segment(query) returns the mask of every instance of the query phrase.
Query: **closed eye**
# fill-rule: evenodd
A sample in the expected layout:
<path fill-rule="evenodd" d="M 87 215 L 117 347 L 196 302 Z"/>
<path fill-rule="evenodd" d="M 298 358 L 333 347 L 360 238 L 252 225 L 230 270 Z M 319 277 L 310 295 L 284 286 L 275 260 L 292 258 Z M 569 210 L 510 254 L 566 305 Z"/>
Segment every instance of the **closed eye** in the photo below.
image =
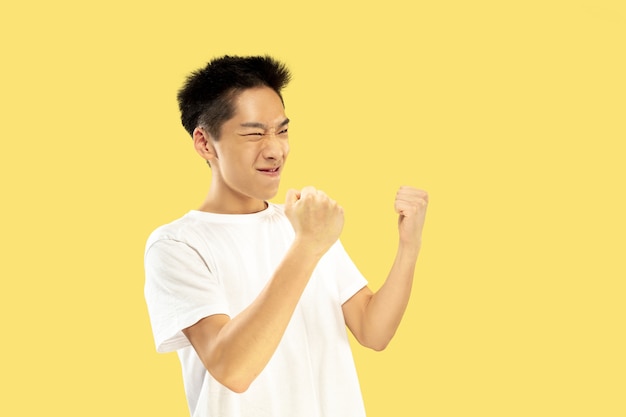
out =
<path fill-rule="evenodd" d="M 262 137 L 266 135 L 265 133 L 259 132 L 254 132 L 250 133 L 240 134 L 240 136 L 251 136 Z M 286 128 L 285 128 L 276 133 L 279 135 L 284 135 L 288 133 L 288 129 Z"/>

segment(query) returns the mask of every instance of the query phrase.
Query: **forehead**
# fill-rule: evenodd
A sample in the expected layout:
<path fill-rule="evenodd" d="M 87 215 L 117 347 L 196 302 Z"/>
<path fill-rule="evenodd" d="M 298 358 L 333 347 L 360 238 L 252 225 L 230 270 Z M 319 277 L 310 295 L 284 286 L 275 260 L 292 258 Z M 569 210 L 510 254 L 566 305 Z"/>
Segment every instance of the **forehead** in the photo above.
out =
<path fill-rule="evenodd" d="M 281 122 L 286 118 L 283 104 L 280 97 L 275 91 L 268 87 L 261 87 L 243 90 L 234 100 L 234 108 L 235 112 L 233 118 L 237 123 L 254 122 L 264 123 L 269 125 L 277 122 Z"/>

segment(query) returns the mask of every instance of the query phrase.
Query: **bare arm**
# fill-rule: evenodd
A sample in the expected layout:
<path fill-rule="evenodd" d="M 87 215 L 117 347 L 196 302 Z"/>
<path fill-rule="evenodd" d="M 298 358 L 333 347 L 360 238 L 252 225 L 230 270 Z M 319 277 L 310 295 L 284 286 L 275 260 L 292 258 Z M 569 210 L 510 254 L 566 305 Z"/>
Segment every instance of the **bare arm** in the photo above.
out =
<path fill-rule="evenodd" d="M 299 193 L 291 190 L 287 195 L 285 211 L 294 228 L 296 235 L 294 242 L 266 286 L 250 306 L 232 319 L 224 315 L 217 315 L 206 317 L 183 331 L 198 354 L 207 370 L 221 383 L 235 392 L 244 392 L 264 368 L 274 353 L 281 339 L 299 300 L 318 261 L 338 238 L 343 226 L 343 210 L 324 194 L 308 186 Z"/>
<path fill-rule="evenodd" d="M 361 344 L 376 350 L 382 350 L 388 345 L 395 333 L 405 312 L 409 300 L 417 258 L 421 247 L 421 238 L 428 201 L 427 192 L 409 187 L 402 187 L 396 195 L 395 208 L 398 214 L 399 242 L 398 249 L 394 262 L 384 283 L 375 294 L 367 286 L 357 293 L 342 306 L 347 326 Z"/>

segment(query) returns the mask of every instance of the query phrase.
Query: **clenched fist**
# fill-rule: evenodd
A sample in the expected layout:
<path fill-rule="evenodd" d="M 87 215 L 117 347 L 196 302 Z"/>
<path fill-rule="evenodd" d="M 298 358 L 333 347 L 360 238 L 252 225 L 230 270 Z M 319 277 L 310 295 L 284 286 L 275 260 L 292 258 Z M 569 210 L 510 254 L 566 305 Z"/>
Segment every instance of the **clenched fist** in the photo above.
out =
<path fill-rule="evenodd" d="M 321 255 L 327 251 L 338 239 L 342 230 L 344 222 L 343 209 L 323 192 L 311 187 L 305 187 L 301 191 L 291 190 L 287 192 L 285 204 L 285 212 L 295 231 L 297 239 L 304 243 L 315 253 Z"/>
<path fill-rule="evenodd" d="M 399 216 L 398 222 L 400 243 L 419 250 L 421 243 L 421 238 L 428 202 L 428 195 L 426 191 L 420 190 L 412 187 L 404 186 L 397 191 L 394 207 Z"/>

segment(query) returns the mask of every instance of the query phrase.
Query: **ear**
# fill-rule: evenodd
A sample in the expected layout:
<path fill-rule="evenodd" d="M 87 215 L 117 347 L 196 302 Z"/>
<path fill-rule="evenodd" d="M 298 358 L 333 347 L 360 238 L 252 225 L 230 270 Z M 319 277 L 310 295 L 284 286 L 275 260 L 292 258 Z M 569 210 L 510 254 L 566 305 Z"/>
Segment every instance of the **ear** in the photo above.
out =
<path fill-rule="evenodd" d="M 193 132 L 194 147 L 197 153 L 204 159 L 210 163 L 212 161 L 217 159 L 217 155 L 215 147 L 213 145 L 213 140 L 208 132 L 204 128 L 200 127 L 196 127 Z"/>

